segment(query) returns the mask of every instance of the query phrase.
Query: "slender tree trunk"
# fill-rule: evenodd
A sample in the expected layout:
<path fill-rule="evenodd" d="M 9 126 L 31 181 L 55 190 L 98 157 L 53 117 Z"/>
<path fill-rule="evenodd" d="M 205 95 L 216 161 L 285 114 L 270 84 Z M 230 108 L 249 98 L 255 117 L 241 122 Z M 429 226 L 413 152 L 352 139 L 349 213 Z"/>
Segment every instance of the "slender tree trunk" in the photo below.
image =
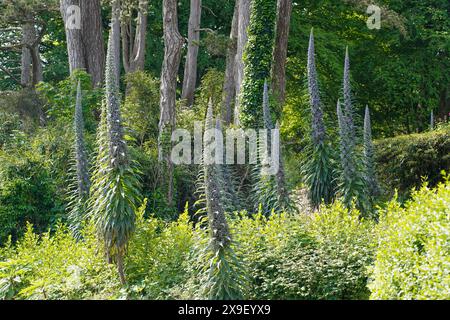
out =
<path fill-rule="evenodd" d="M 278 0 L 277 9 L 277 18 L 276 35 L 274 52 L 273 56 L 274 56 L 272 67 L 272 90 L 278 100 L 280 111 L 285 103 L 286 81 L 286 63 L 288 42 L 291 16 L 292 10 L 292 0 Z"/>
<path fill-rule="evenodd" d="M 194 96 L 197 78 L 197 60 L 199 48 L 200 34 L 199 30 L 201 21 L 201 10 L 202 0 L 190 0 L 190 13 L 188 29 L 188 48 L 184 72 L 184 78 L 182 90 L 182 99 L 185 99 L 187 103 L 187 106 L 192 107 L 194 100 Z"/>
<path fill-rule="evenodd" d="M 116 84 L 119 88 L 120 78 L 120 36 L 121 32 L 120 21 L 120 14 L 121 10 L 120 5 L 120 0 L 112 0 L 111 26 L 112 30 L 114 45 L 114 57 L 115 61 L 114 63 L 116 67 L 116 74 L 115 81 L 116 79 Z"/>
<path fill-rule="evenodd" d="M 33 77 L 32 78 L 32 82 L 33 86 L 37 84 L 42 81 L 43 81 L 43 71 L 42 62 L 40 58 L 39 48 L 39 44 L 37 43 L 32 46 L 30 50 L 31 54 L 32 66 L 32 73 Z"/>
<path fill-rule="evenodd" d="M 236 89 L 235 96 L 236 94 L 235 107 L 234 118 L 235 124 L 239 125 L 239 97 L 242 83 L 244 75 L 244 70 L 243 55 L 248 38 L 247 34 L 247 30 L 250 20 L 251 0 L 239 0 L 239 8 L 238 31 L 237 45 L 236 64 Z"/>
<path fill-rule="evenodd" d="M 84 47 L 83 45 L 81 28 L 72 27 L 77 24 L 75 22 L 72 26 L 72 19 L 78 19 L 77 12 L 76 10 L 71 10 L 72 6 L 78 6 L 80 9 L 80 0 L 61 0 L 60 5 L 61 14 L 63 18 L 65 25 L 67 48 L 69 64 L 70 71 L 71 75 L 75 70 L 80 69 L 86 69 L 86 66 L 84 56 Z"/>
<path fill-rule="evenodd" d="M 24 87 L 32 87 L 43 80 L 43 73 L 42 62 L 40 58 L 39 47 L 40 41 L 40 37 L 37 33 L 31 16 L 28 16 L 29 21 L 24 24 L 22 28 L 23 35 L 22 36 L 22 40 L 23 46 L 22 46 L 21 69 L 21 85 Z"/>
<path fill-rule="evenodd" d="M 232 120 L 232 108 L 234 104 L 235 99 L 236 87 L 236 61 L 237 47 L 238 27 L 239 5 L 239 0 L 236 0 L 230 35 L 229 43 L 228 48 L 226 60 L 226 64 L 225 77 L 223 89 L 224 92 L 222 106 L 222 119 L 225 125 L 229 125 Z"/>
<path fill-rule="evenodd" d="M 82 38 L 84 49 L 85 64 L 88 71 L 91 76 L 94 87 L 98 87 L 102 85 L 104 79 L 105 59 L 104 43 L 102 29 L 101 4 L 99 0 L 83 0 L 81 3 L 81 18 Z"/>
<path fill-rule="evenodd" d="M 78 69 L 85 69 L 92 77 L 93 85 L 97 87 L 103 82 L 105 59 L 104 45 L 102 31 L 101 9 L 100 0 L 60 0 L 60 9 L 65 25 L 66 37 L 69 65 L 71 74 Z"/>
<path fill-rule="evenodd" d="M 21 66 L 21 84 L 23 87 L 27 87 L 31 86 L 32 78 L 32 66 L 31 53 L 29 47 L 26 45 L 22 45 Z M 25 44 L 31 44 L 34 40 L 34 27 L 32 23 L 28 22 L 22 26 L 22 42 Z"/>
<path fill-rule="evenodd" d="M 180 34 L 178 28 L 177 5 L 177 0 L 163 0 L 163 24 L 165 49 L 161 77 L 161 84 L 160 111 L 159 134 L 158 144 L 159 148 L 159 160 L 165 159 L 167 165 L 169 178 L 168 195 L 168 203 L 172 206 L 173 198 L 173 165 L 170 159 L 170 151 L 164 149 L 164 145 L 167 138 L 170 142 L 170 136 L 175 124 L 176 93 L 177 81 L 177 76 L 181 58 L 181 52 L 183 44 L 183 39 Z"/>
<path fill-rule="evenodd" d="M 450 116 L 449 95 L 449 89 L 447 88 L 443 90 L 442 89 L 440 96 L 440 100 L 438 117 L 443 121 Z"/>
<path fill-rule="evenodd" d="M 147 20 L 148 0 L 140 0 L 137 16 L 137 23 L 135 29 L 132 22 L 133 18 L 133 12 L 130 12 L 130 20 L 122 22 L 122 47 L 124 68 L 126 73 L 131 73 L 144 70 L 145 60 L 146 38 Z"/>

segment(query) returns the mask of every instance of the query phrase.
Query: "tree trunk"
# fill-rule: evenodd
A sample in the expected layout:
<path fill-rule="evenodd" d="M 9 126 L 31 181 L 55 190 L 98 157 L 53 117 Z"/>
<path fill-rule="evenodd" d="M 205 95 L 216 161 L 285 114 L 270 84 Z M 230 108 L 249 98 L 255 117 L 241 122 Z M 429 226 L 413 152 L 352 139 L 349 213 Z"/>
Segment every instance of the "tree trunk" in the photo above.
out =
<path fill-rule="evenodd" d="M 94 87 L 100 87 L 102 84 L 104 79 L 105 57 L 104 42 L 103 37 L 102 26 L 101 5 L 99 0 L 83 0 L 81 3 L 81 18 L 82 38 L 84 49 L 85 64 L 89 74 L 91 75 Z"/>
<path fill-rule="evenodd" d="M 147 21 L 148 0 L 140 0 L 137 17 L 137 23 L 135 29 L 132 23 L 133 17 L 133 12 L 130 12 L 130 20 L 122 22 L 122 47 L 124 68 L 126 73 L 131 73 L 144 70 L 145 62 L 146 37 Z"/>
<path fill-rule="evenodd" d="M 32 66 L 31 53 L 29 47 L 26 45 L 22 45 L 21 66 L 21 85 L 24 87 L 30 87 L 32 82 Z M 28 22 L 22 26 L 22 40 L 23 44 L 31 44 L 34 40 L 34 25 L 30 22 Z"/>
<path fill-rule="evenodd" d="M 225 125 L 229 125 L 232 120 L 232 107 L 235 100 L 236 86 L 236 60 L 237 48 L 238 26 L 239 4 L 239 0 L 236 0 L 230 35 L 230 37 L 227 54 L 226 60 L 226 64 L 225 77 L 223 89 L 224 92 L 222 106 L 222 119 Z"/>
<path fill-rule="evenodd" d="M 170 142 L 170 136 L 175 124 L 176 93 L 177 81 L 177 76 L 181 58 L 181 52 L 183 44 L 183 39 L 180 34 L 178 28 L 177 5 L 177 0 L 163 0 L 163 25 L 165 49 L 161 77 L 161 85 L 159 133 L 158 145 L 159 149 L 159 160 L 165 159 L 168 165 L 169 184 L 168 189 L 168 203 L 172 206 L 173 198 L 173 182 L 172 178 L 173 172 L 173 166 L 170 159 L 170 151 L 164 149 L 164 143 L 166 140 L 166 133 Z"/>
<path fill-rule="evenodd" d="M 32 78 L 32 82 L 33 86 L 37 84 L 42 81 L 43 81 L 43 71 L 42 62 L 40 58 L 39 48 L 39 44 L 37 43 L 36 43 L 29 49 L 31 53 L 32 67 L 32 73 L 33 77 Z"/>
<path fill-rule="evenodd" d="M 442 89 L 440 96 L 440 100 L 438 116 L 441 121 L 446 121 L 446 117 L 448 119 L 450 115 L 449 97 L 448 92 L 449 94 L 449 89 L 447 88 L 443 90 Z"/>
<path fill-rule="evenodd" d="M 23 46 L 22 46 L 21 69 L 21 85 L 24 87 L 33 87 L 39 82 L 43 81 L 43 77 L 42 62 L 40 58 L 39 47 L 40 41 L 40 37 L 37 33 L 31 16 L 27 18 L 30 20 L 22 26 L 22 40 Z"/>
<path fill-rule="evenodd" d="M 71 75 L 76 69 L 84 69 L 91 75 L 94 87 L 100 86 L 104 78 L 104 74 L 105 56 L 102 29 L 101 11 L 100 0 L 60 0 L 60 9 L 65 25 L 67 47 L 70 71 Z M 79 26 L 77 26 L 77 21 L 80 21 Z M 75 6 L 70 10 L 70 6 Z M 79 13 L 75 8 L 79 8 Z"/>
<path fill-rule="evenodd" d="M 280 110 L 282 109 L 285 101 L 286 83 L 286 63 L 288 42 L 291 16 L 292 10 L 292 0 L 278 0 L 277 9 L 277 18 L 276 35 L 274 53 L 274 57 L 272 67 L 272 90 L 278 102 Z"/>
<path fill-rule="evenodd" d="M 119 87 L 120 79 L 120 40 L 121 34 L 120 19 L 120 0 L 112 0 L 111 26 L 113 30 L 112 33 L 114 37 L 113 39 L 114 43 L 114 59 L 115 59 L 114 63 L 116 67 L 116 74 L 115 78 L 117 87 Z"/>
<path fill-rule="evenodd" d="M 247 34 L 247 30 L 250 20 L 251 0 L 239 0 L 238 31 L 237 45 L 236 64 L 236 91 L 235 93 L 236 97 L 234 117 L 235 124 L 238 125 L 239 123 L 239 99 L 240 91 L 244 75 L 244 70 L 243 55 L 248 38 Z"/>
<path fill-rule="evenodd" d="M 72 10 L 68 11 L 71 6 L 78 6 L 80 9 L 80 0 L 61 0 L 60 5 L 61 14 L 63 18 L 65 25 L 67 48 L 69 64 L 70 71 L 71 75 L 75 70 L 80 69 L 86 69 L 86 66 L 84 56 L 84 47 L 83 45 L 81 28 L 79 29 L 71 25 L 71 19 L 77 19 L 77 12 Z"/>
<path fill-rule="evenodd" d="M 194 96 L 197 78 L 197 60 L 199 48 L 200 34 L 201 10 L 202 0 L 190 0 L 190 13 L 188 31 L 188 48 L 184 72 L 184 78 L 182 92 L 182 99 L 185 99 L 187 103 L 187 106 L 192 107 L 194 100 Z"/>

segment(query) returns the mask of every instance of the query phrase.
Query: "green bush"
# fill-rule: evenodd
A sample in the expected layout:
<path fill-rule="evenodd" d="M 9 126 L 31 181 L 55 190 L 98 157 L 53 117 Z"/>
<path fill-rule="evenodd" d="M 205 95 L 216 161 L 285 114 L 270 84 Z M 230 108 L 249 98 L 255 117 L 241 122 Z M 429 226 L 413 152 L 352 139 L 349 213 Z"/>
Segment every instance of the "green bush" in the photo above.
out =
<path fill-rule="evenodd" d="M 138 145 L 142 145 L 146 141 L 150 140 L 156 145 L 158 129 L 159 115 L 159 99 L 160 95 L 159 90 L 159 81 L 148 74 L 141 72 L 137 72 L 127 75 L 126 81 L 128 86 L 128 90 L 124 105 L 123 106 L 123 116 L 125 127 L 130 130 L 130 134 L 136 141 Z"/>
<path fill-rule="evenodd" d="M 88 226 L 83 233 L 83 240 L 79 242 L 73 238 L 68 228 L 62 225 L 58 226 L 54 234 L 46 233 L 41 236 L 35 234 L 31 225 L 27 225 L 27 231 L 21 241 L 13 248 L 9 245 L 0 251 L 0 299 L 47 299 L 51 300 L 58 299 L 116 299 L 121 297 L 119 281 L 112 266 L 105 263 L 104 254 L 98 247 L 93 226 Z"/>
<path fill-rule="evenodd" d="M 420 187 L 425 176 L 432 187 L 435 186 L 441 179 L 440 170 L 450 171 L 450 126 L 447 125 L 438 130 L 421 134 L 416 134 L 403 136 L 377 141 L 375 146 L 376 152 L 376 158 L 378 174 L 386 190 L 392 191 L 397 188 L 400 194 L 408 193 L 413 187 Z"/>
<path fill-rule="evenodd" d="M 359 299 L 368 298 L 369 292 L 366 286 L 367 275 L 366 268 L 371 264 L 373 249 L 371 231 L 373 226 L 371 222 L 365 222 L 358 219 L 359 214 L 358 210 L 348 211 L 340 202 L 311 217 L 301 216 L 274 215 L 268 218 L 261 215 L 251 218 L 244 216 L 232 221 L 233 233 L 238 245 L 239 258 L 244 262 L 250 279 L 248 298 L 255 299 Z"/>
<path fill-rule="evenodd" d="M 32 154 L 25 152 L 19 156 L 9 156 L 3 153 L 0 153 L 0 243 L 3 243 L 10 234 L 14 240 L 19 238 L 24 230 L 27 222 L 33 223 L 39 232 L 46 231 L 50 224 L 58 218 L 62 212 L 61 205 L 61 199 L 58 195 L 54 182 L 46 166 L 37 158 Z"/>
<path fill-rule="evenodd" d="M 180 295 L 179 290 L 180 286 L 188 280 L 188 257 L 193 246 L 194 234 L 195 229 L 190 221 L 187 211 L 182 214 L 177 221 L 167 223 L 155 217 L 144 219 L 143 210 L 138 216 L 136 222 L 136 232 L 131 241 L 128 254 L 126 261 L 126 270 L 129 280 L 131 297 L 142 299 L 167 299 L 176 298 Z"/>
<path fill-rule="evenodd" d="M 413 192 L 413 198 L 403 208 L 395 200 L 390 203 L 387 208 L 381 215 L 381 221 L 377 228 L 379 236 L 379 243 L 376 255 L 376 260 L 372 273 L 370 286 L 372 299 L 450 299 L 450 291 L 450 182 L 439 184 L 436 190 L 432 190 L 425 186 L 419 191 Z"/>
<path fill-rule="evenodd" d="M 13 141 L 16 134 L 20 132 L 22 126 L 21 125 L 20 117 L 16 114 L 12 114 L 3 112 L 0 112 L 0 149 L 2 149 Z"/>
<path fill-rule="evenodd" d="M 64 225 L 58 225 L 54 234 L 46 233 L 41 236 L 36 235 L 30 226 L 24 237 L 14 246 L 9 243 L 0 251 L 0 299 L 83 299 L 100 298 L 115 299 L 119 298 L 142 299 L 205 299 L 203 288 L 205 277 L 205 254 L 209 238 L 208 233 L 201 222 L 194 226 L 186 210 L 175 222 L 165 222 L 155 217 L 144 218 L 144 205 L 138 214 L 135 233 L 129 244 L 125 267 L 128 283 L 125 287 L 120 287 L 117 272 L 104 259 L 104 254 L 96 241 L 93 227 L 89 223 L 83 232 L 83 240 L 76 242 Z M 350 213 L 339 203 L 317 215 L 310 217 L 302 216 L 274 215 L 268 218 L 260 214 L 251 218 L 243 212 L 229 217 L 234 239 L 233 248 L 242 266 L 242 273 L 246 275 L 247 290 L 243 293 L 245 298 L 254 299 L 356 299 L 368 297 L 365 270 L 372 260 L 371 223 L 358 221 L 358 211 Z"/>

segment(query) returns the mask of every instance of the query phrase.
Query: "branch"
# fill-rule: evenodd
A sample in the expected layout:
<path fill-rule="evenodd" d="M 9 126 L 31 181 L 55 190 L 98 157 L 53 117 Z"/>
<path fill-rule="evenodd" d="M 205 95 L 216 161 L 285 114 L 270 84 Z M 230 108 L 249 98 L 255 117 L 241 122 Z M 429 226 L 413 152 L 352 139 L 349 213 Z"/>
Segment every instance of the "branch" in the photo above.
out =
<path fill-rule="evenodd" d="M 24 86 L 19 79 L 12 74 L 9 70 L 0 65 L 0 70 L 1 70 L 7 74 L 12 80 L 23 87 L 24 87 Z"/>

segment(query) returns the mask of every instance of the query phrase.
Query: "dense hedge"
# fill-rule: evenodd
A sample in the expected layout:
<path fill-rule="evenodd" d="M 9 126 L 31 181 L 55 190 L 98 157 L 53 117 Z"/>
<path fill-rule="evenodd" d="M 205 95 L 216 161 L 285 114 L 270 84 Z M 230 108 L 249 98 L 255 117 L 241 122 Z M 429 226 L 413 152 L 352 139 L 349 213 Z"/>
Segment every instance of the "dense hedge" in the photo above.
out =
<path fill-rule="evenodd" d="M 440 184 L 436 191 L 425 188 L 413 193 L 413 200 L 409 201 L 403 209 L 396 201 L 391 202 L 386 211 L 381 214 L 381 221 L 377 228 L 379 238 L 379 242 L 370 287 L 372 291 L 371 299 L 450 299 L 450 293 L 450 192 L 450 183 Z"/>
<path fill-rule="evenodd" d="M 378 174 L 387 191 L 392 191 L 397 188 L 401 194 L 407 193 L 414 187 L 419 188 L 423 181 L 423 177 L 426 177 L 431 186 L 435 186 L 438 182 L 442 180 L 441 170 L 450 171 L 450 127 L 448 125 L 438 130 L 421 134 L 415 134 L 402 136 L 376 141 L 376 157 Z"/>
<path fill-rule="evenodd" d="M 313 215 L 274 215 L 268 218 L 260 214 L 250 218 L 245 213 L 228 216 L 234 240 L 233 246 L 247 279 L 244 295 L 246 299 L 368 299 L 445 299 L 450 297 L 450 238 L 448 233 L 450 208 L 450 180 L 434 189 L 426 187 L 413 193 L 413 198 L 403 207 L 395 200 L 391 201 L 381 213 L 379 225 L 359 219 L 357 210 L 349 211 L 339 202 Z M 82 241 L 75 240 L 64 225 L 59 225 L 54 232 L 38 236 L 29 226 L 25 235 L 17 244 L 0 247 L 0 299 L 120 299 L 203 299 L 201 288 L 203 279 L 202 268 L 208 265 L 201 255 L 208 242 L 208 234 L 201 224 L 194 225 L 185 211 L 176 222 L 165 222 L 157 217 L 144 218 L 144 205 L 138 214 L 135 234 L 130 243 L 125 265 L 129 283 L 126 287 L 120 286 L 115 268 L 105 262 L 103 250 L 97 244 L 94 228 L 89 224 L 84 228 Z"/>
<path fill-rule="evenodd" d="M 144 219 L 142 207 L 138 216 L 135 234 L 130 243 L 126 263 L 128 286 L 121 289 L 114 269 L 105 263 L 103 250 L 96 245 L 94 228 L 88 225 L 83 232 L 83 240 L 77 242 L 62 224 L 54 234 L 35 235 L 30 227 L 22 240 L 15 245 L 8 245 L 0 250 L 0 299 L 88 299 L 92 298 L 113 299 L 123 298 L 136 299 L 198 299 L 205 298 L 202 294 L 203 271 L 208 262 L 202 254 L 209 238 L 207 230 L 190 222 L 187 212 L 181 215 L 178 221 L 168 223 L 155 217 Z M 349 213 L 341 204 L 337 204 L 314 217 L 277 215 L 267 218 L 261 214 L 251 218 L 245 213 L 228 217 L 235 241 L 234 248 L 248 281 L 243 297 L 254 299 L 350 299 L 368 298 L 369 292 L 366 286 L 367 278 L 366 270 L 373 258 L 372 224 L 359 221 L 357 212 Z"/>

